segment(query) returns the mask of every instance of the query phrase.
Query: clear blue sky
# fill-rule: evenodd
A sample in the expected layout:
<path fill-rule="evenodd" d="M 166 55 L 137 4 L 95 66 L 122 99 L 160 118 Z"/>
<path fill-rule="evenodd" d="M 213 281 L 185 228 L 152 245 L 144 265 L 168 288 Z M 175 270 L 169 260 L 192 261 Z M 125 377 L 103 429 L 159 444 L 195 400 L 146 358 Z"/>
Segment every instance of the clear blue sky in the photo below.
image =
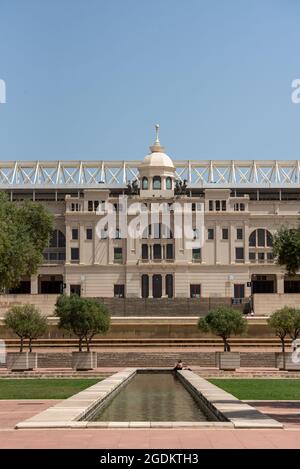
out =
<path fill-rule="evenodd" d="M 0 78 L 5 80 L 7 88 L 7 104 L 0 104 L 0 159 L 142 159 L 154 138 L 153 126 L 157 121 L 161 127 L 161 140 L 170 156 L 177 159 L 300 159 L 300 106 L 291 102 L 291 81 L 300 77 L 300 4 L 298 0 L 72 0 L 0 0 Z"/>

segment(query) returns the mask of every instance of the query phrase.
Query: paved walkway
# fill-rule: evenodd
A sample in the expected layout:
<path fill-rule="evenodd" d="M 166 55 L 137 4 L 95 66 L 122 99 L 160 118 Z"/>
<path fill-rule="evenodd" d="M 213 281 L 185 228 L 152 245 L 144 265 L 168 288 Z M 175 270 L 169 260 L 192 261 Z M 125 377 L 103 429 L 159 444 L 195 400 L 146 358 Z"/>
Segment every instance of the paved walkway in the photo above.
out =
<path fill-rule="evenodd" d="M 122 449 L 139 448 L 143 449 L 192 448 L 235 448 L 239 449 L 254 448 L 300 448 L 300 417 L 296 415 L 300 409 L 300 402 L 284 402 L 272 403 L 268 401 L 254 403 L 256 407 L 275 417 L 275 411 L 286 425 L 285 430 L 244 430 L 222 429 L 174 429 L 170 430 L 156 429 L 75 429 L 15 430 L 14 425 L 18 422 L 36 414 L 59 401 L 53 400 L 1 400 L 0 405 L 0 448 L 81 448 L 85 449 L 110 448 Z"/>

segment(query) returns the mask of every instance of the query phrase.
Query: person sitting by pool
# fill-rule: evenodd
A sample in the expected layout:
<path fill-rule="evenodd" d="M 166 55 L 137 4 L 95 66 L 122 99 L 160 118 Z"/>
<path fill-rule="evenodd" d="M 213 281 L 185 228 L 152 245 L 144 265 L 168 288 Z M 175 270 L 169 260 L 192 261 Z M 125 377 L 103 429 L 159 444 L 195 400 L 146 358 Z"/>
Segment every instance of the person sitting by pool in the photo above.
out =
<path fill-rule="evenodd" d="M 188 370 L 192 371 L 189 367 L 185 366 L 185 365 L 180 358 L 176 363 L 174 369 L 173 369 L 174 371 L 183 370 Z"/>

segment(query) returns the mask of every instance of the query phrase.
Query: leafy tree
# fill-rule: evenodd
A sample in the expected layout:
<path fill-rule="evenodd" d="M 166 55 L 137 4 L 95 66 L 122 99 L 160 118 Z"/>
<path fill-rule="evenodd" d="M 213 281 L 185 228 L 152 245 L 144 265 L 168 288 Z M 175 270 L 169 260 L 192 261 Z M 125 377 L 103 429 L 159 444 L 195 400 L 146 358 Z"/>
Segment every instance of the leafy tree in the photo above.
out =
<path fill-rule="evenodd" d="M 228 340 L 232 335 L 236 335 L 241 334 L 246 331 L 247 327 L 247 323 L 246 319 L 242 315 L 242 313 L 238 311 L 228 307 L 219 307 L 215 309 L 210 311 L 207 316 L 203 318 L 199 318 L 198 323 L 198 327 L 201 331 L 206 332 L 211 332 L 216 335 L 222 338 L 224 345 L 224 351 L 230 351 L 230 345 Z"/>
<path fill-rule="evenodd" d="M 274 234 L 273 239 L 273 250 L 274 256 L 278 264 L 284 266 L 289 275 L 295 275 L 300 268 L 300 225 L 296 228 L 282 227 L 278 232 Z"/>
<path fill-rule="evenodd" d="M 62 295 L 57 298 L 55 314 L 59 317 L 59 327 L 67 330 L 75 334 L 79 340 L 79 351 L 82 351 L 84 341 L 88 352 L 90 350 L 90 345 L 95 334 L 104 333 L 108 331 L 110 327 L 110 316 L 107 307 L 102 303 L 95 299 L 79 297 L 78 295 L 74 295 L 68 296 Z"/>
<path fill-rule="evenodd" d="M 285 344 L 286 336 L 290 334 L 293 329 L 293 309 L 286 306 L 284 308 L 277 310 L 269 317 L 267 321 L 269 325 L 274 331 L 275 335 L 280 338 L 282 348 L 283 358 L 283 368 L 285 368 Z"/>
<path fill-rule="evenodd" d="M 22 277 L 31 275 L 35 273 L 39 264 L 43 261 L 43 250 L 47 247 L 53 228 L 53 216 L 43 205 L 29 201 L 23 202 L 10 202 L 5 193 L 0 193 L 0 292 L 18 285 Z"/>
<path fill-rule="evenodd" d="M 292 321 L 291 328 L 289 332 L 289 334 L 292 340 L 296 340 L 299 337 L 300 333 L 300 309 L 292 308 L 290 308 L 290 310 L 292 317 Z"/>
<path fill-rule="evenodd" d="M 20 306 L 14 306 L 7 311 L 4 321 L 4 324 L 9 328 L 15 332 L 20 339 L 20 352 L 23 352 L 24 344 L 24 339 L 29 339 L 29 352 L 32 352 L 32 341 L 42 335 L 45 334 L 48 328 L 47 319 L 45 316 L 42 316 L 38 309 L 34 305 L 28 304 Z"/>

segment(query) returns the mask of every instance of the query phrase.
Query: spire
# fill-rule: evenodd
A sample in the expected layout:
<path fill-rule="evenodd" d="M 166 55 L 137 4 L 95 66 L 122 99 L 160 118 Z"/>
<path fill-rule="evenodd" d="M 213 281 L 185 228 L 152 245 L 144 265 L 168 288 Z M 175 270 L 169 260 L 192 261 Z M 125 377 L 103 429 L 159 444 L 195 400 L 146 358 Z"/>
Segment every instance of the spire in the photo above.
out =
<path fill-rule="evenodd" d="M 156 138 L 155 143 L 151 146 L 150 147 L 151 152 L 163 152 L 165 151 L 164 147 L 161 146 L 159 138 L 159 124 L 156 124 L 155 127 L 156 134 Z"/>

